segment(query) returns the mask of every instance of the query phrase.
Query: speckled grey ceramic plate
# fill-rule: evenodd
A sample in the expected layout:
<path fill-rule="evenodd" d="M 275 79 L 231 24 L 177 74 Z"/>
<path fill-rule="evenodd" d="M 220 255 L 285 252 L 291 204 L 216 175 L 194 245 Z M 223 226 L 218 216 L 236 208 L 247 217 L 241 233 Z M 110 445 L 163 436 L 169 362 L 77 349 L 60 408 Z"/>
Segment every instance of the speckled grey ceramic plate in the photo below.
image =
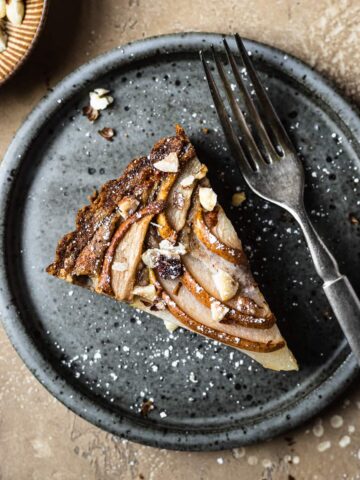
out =
<path fill-rule="evenodd" d="M 283 211 L 255 197 L 246 188 L 227 151 L 198 58 L 198 49 L 221 43 L 221 35 L 185 34 L 145 40 L 109 52 L 74 72 L 40 103 L 18 132 L 6 155 L 1 170 L 1 313 L 6 330 L 23 360 L 49 391 L 75 412 L 96 424 L 123 437 L 150 445 L 178 449 L 208 450 L 226 448 L 261 440 L 288 430 L 316 413 L 338 395 L 356 374 L 357 368 L 340 331 L 331 315 L 298 227 Z M 243 239 L 256 275 L 300 364 L 299 373 L 277 373 L 265 370 L 238 352 L 182 330 L 170 336 L 158 320 L 50 277 L 43 270 L 52 259 L 57 239 L 73 227 L 75 213 L 95 187 L 118 175 L 133 157 L 146 153 L 158 137 L 171 134 L 175 122 L 180 122 L 191 137 L 202 160 L 208 164 L 215 189 Z M 359 252 L 359 227 L 348 222 L 348 213 L 359 211 L 359 161 L 356 155 L 358 150 L 359 120 L 350 107 L 315 73 L 298 61 L 266 46 L 247 41 L 261 76 L 267 85 L 274 103 L 304 159 L 307 179 L 306 202 L 315 224 L 337 257 L 355 287 L 360 285 Z M 88 92 L 95 87 L 111 88 L 116 101 L 93 126 L 81 114 L 81 108 L 88 103 Z M 246 190 L 248 199 L 240 209 L 229 209 L 231 195 L 237 187 Z M 115 127 L 118 135 L 113 143 L 104 141 L 96 132 L 103 126 Z M 144 398 L 153 398 L 156 408 L 146 419 L 139 414 L 139 406 Z"/>

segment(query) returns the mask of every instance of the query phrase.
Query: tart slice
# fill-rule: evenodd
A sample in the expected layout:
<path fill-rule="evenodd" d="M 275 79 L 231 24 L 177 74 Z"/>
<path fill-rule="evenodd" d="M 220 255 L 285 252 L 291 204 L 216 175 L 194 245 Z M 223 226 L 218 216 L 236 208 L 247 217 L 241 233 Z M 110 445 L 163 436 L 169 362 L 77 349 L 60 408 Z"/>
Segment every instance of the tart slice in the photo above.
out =
<path fill-rule="evenodd" d="M 161 318 L 170 330 L 180 326 L 240 350 L 267 368 L 278 370 L 297 370 L 297 363 L 276 325 L 276 320 L 253 278 L 244 250 L 234 228 L 219 204 L 206 176 L 207 168 L 197 158 L 194 148 L 182 128 L 177 126 L 175 136 L 165 138 L 156 143 L 149 156 L 135 159 L 128 166 L 122 176 L 105 184 L 91 198 L 91 203 L 78 211 L 75 231 L 65 235 L 58 244 L 55 260 L 46 271 L 57 277 L 127 303 Z"/>

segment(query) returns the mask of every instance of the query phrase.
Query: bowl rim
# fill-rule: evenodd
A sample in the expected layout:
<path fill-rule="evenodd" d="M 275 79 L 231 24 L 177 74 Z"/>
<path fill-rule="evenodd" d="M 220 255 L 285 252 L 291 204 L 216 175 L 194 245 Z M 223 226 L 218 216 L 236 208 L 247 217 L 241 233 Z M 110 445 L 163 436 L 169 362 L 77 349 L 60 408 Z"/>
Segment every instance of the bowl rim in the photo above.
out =
<path fill-rule="evenodd" d="M 24 54 L 19 61 L 15 64 L 14 68 L 10 71 L 4 79 L 0 80 L 0 87 L 4 85 L 8 80 L 12 78 L 17 71 L 21 68 L 28 58 L 34 47 L 38 41 L 40 34 L 44 27 L 48 12 L 49 0 L 42 0 L 43 6 L 41 15 L 36 31 Z M 25 1 L 26 6 L 26 0 Z"/>

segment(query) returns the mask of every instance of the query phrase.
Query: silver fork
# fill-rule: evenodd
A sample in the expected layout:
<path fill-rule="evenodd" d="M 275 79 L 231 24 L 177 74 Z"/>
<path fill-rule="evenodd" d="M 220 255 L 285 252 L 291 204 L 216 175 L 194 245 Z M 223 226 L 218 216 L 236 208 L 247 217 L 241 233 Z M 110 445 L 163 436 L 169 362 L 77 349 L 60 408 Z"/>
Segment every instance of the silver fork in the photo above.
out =
<path fill-rule="evenodd" d="M 257 75 L 240 36 L 236 33 L 235 38 L 240 58 L 252 83 L 252 87 L 257 97 L 258 108 L 255 104 L 243 81 L 234 56 L 226 40 L 223 41 L 227 56 L 239 91 L 250 116 L 256 138 L 253 134 L 238 103 L 218 55 L 212 46 L 212 52 L 216 66 L 235 120 L 231 121 L 210 69 L 202 52 L 200 54 L 209 88 L 226 137 L 233 154 L 239 165 L 243 176 L 250 188 L 259 196 L 282 207 L 292 214 L 301 227 L 305 237 L 317 272 L 323 282 L 323 289 L 353 352 L 360 364 L 360 302 L 347 277 L 341 274 L 336 261 L 319 236 L 309 219 L 304 206 L 304 173 L 302 165 L 296 154 L 295 149 L 277 115 L 264 88 Z M 240 131 L 240 137 L 236 134 L 235 127 Z"/>

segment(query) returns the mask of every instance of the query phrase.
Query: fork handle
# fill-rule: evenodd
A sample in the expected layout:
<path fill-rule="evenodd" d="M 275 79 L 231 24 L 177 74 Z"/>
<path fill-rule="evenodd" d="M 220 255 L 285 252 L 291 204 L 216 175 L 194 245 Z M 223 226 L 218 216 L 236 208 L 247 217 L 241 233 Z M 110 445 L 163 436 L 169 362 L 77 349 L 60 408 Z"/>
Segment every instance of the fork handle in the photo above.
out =
<path fill-rule="evenodd" d="M 331 282 L 325 282 L 323 288 L 326 295 L 336 317 L 354 354 L 360 364 L 360 302 L 351 284 L 346 276 L 340 276 L 339 278 Z"/>
<path fill-rule="evenodd" d="M 323 281 L 323 288 L 328 300 L 350 346 L 360 364 L 360 301 L 347 277 L 341 274 L 336 261 L 316 231 L 309 219 L 304 208 L 291 212 L 299 223 L 303 231 L 305 237 L 317 272 Z"/>

